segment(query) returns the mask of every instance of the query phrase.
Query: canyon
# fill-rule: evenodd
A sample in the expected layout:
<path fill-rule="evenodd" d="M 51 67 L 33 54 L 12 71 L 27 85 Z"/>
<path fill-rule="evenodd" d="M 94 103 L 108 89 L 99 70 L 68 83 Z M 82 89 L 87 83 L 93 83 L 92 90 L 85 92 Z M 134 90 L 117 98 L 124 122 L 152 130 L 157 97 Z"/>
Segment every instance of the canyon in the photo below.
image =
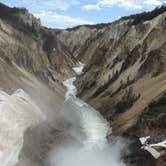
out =
<path fill-rule="evenodd" d="M 153 10 L 153 11 L 122 18 L 112 23 L 107 24 L 89 25 L 84 25 L 73 28 L 57 31 L 42 26 L 39 19 L 36 18 L 25 9 L 13 8 L 0 4 L 0 89 L 10 94 L 20 88 L 27 92 L 47 117 L 48 120 L 41 124 L 26 131 L 24 137 L 24 143 L 17 166 L 24 166 L 25 160 L 29 165 L 36 166 L 44 166 L 43 160 L 45 159 L 48 152 L 56 139 L 57 135 L 65 140 L 65 133 L 69 126 L 68 121 L 65 121 L 63 115 L 65 95 L 66 90 L 63 82 L 67 79 L 75 76 L 76 80 L 74 83 L 77 88 L 77 97 L 92 106 L 95 110 L 99 111 L 112 127 L 112 135 L 116 137 L 120 136 L 133 141 L 133 153 L 125 156 L 126 163 L 144 166 L 152 166 L 151 162 L 156 166 L 161 166 L 165 164 L 166 152 L 164 147 L 156 148 L 162 155 L 156 160 L 146 151 L 140 149 L 141 145 L 138 139 L 142 137 L 151 136 L 150 142 L 157 143 L 165 140 L 166 132 L 166 32 L 166 6 Z M 74 67 L 80 67 L 80 62 L 85 64 L 83 71 L 79 75 L 75 73 Z M 59 126 L 62 127 L 59 133 Z M 129 160 L 132 156 L 133 160 Z"/>

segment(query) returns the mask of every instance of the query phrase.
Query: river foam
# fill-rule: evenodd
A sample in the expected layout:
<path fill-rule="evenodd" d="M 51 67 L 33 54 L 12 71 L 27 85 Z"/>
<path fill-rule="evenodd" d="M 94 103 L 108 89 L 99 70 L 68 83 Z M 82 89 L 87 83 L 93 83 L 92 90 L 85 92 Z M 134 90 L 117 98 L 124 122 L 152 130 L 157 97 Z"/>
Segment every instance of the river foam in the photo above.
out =
<path fill-rule="evenodd" d="M 101 148 L 101 149 L 105 146 L 107 141 L 106 137 L 110 132 L 110 128 L 109 123 L 105 120 L 101 114 L 92 107 L 83 101 L 76 97 L 77 90 L 74 84 L 74 82 L 76 79 L 76 77 L 72 77 L 63 82 L 65 86 L 66 86 L 67 90 L 65 98 L 64 107 L 64 111 L 66 115 L 67 119 L 69 119 L 76 127 L 81 132 L 81 136 L 83 139 L 83 143 L 85 147 L 85 148 L 89 149 L 94 148 Z M 80 67 L 78 67 L 74 68 L 76 72 L 79 76 L 82 72 L 85 65 L 81 63 L 80 62 Z"/>
<path fill-rule="evenodd" d="M 64 105 L 64 113 L 67 119 L 71 122 L 72 126 L 68 132 L 72 136 L 72 140 L 64 143 L 60 145 L 55 147 L 51 152 L 49 156 L 49 160 L 50 166 L 89 166 L 93 165 L 98 166 L 126 166 L 120 159 L 120 153 L 124 146 L 125 145 L 121 139 L 115 141 L 108 144 L 107 137 L 109 133 L 110 135 L 111 128 L 108 122 L 104 118 L 101 114 L 88 104 L 83 101 L 76 96 L 77 91 L 74 85 L 74 81 L 76 80 L 76 77 L 72 77 L 63 82 L 67 89 Z M 78 75 L 83 69 L 81 64 L 80 69 L 77 67 Z"/>

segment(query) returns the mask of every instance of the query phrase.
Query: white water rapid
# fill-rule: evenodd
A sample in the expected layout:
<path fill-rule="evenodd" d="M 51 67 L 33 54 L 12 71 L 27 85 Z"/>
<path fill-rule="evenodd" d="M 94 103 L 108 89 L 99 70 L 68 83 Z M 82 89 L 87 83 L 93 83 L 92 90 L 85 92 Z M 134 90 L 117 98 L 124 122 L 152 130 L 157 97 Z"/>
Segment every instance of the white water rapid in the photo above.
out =
<path fill-rule="evenodd" d="M 92 107 L 83 101 L 76 97 L 77 90 L 74 84 L 76 77 L 72 77 L 63 82 L 67 89 L 64 105 L 64 111 L 67 118 L 72 124 L 73 126 L 69 133 L 73 136 L 73 141 L 65 143 L 59 146 L 54 148 L 50 155 L 50 165 L 53 166 L 93 166 L 91 165 L 98 166 L 126 166 L 120 159 L 120 153 L 124 146 L 121 140 L 116 141 L 109 144 L 107 141 L 107 137 L 111 132 L 111 128 L 108 122 L 104 119 L 102 115 Z M 83 69 L 84 65 L 80 63 L 80 68 L 78 67 L 74 68 L 76 74 L 80 75 Z"/>
<path fill-rule="evenodd" d="M 51 115 L 56 116 L 55 123 L 48 118 L 50 106 L 47 102 L 44 112 L 41 106 L 42 112 L 29 95 L 22 90 L 17 90 L 14 94 L 10 95 L 0 90 L 0 166 L 15 166 L 16 164 L 20 166 L 41 166 L 41 161 L 43 166 L 90 166 L 126 166 L 120 159 L 120 154 L 125 144 L 120 140 L 109 143 L 108 144 L 107 137 L 111 132 L 111 128 L 106 120 L 102 116 L 101 114 L 92 107 L 83 101 L 76 97 L 77 90 L 74 84 L 76 77 L 72 77 L 63 82 L 67 89 L 64 105 L 64 116 L 62 111 L 56 111 L 51 112 Z M 79 76 L 83 69 L 84 65 L 80 63 L 80 67 L 73 68 Z M 24 154 L 23 148 L 27 153 L 29 158 L 19 158 L 20 154 Z M 24 138 L 24 134 L 28 127 L 32 129 L 28 131 L 29 136 L 25 134 L 25 141 Z M 45 156 L 42 152 L 46 152 Z M 52 109 L 56 109 L 54 106 Z M 56 118 L 59 120 L 56 122 Z M 34 154 L 36 158 L 33 158 Z M 38 97 L 43 97 L 42 95 Z"/>
<path fill-rule="evenodd" d="M 82 138 L 81 142 L 82 141 L 85 147 L 85 148 L 89 149 L 94 148 L 100 148 L 102 149 L 106 144 L 107 140 L 106 138 L 109 133 L 110 129 L 108 122 L 101 116 L 99 112 L 98 112 L 92 107 L 78 98 L 76 96 L 76 89 L 74 85 L 73 84 L 76 79 L 77 78 L 73 77 L 65 81 L 64 84 L 67 88 L 66 97 L 64 105 L 64 109 L 66 116 L 73 124 L 76 128 L 75 128 L 80 134 L 81 135 L 75 134 L 79 140 Z"/>

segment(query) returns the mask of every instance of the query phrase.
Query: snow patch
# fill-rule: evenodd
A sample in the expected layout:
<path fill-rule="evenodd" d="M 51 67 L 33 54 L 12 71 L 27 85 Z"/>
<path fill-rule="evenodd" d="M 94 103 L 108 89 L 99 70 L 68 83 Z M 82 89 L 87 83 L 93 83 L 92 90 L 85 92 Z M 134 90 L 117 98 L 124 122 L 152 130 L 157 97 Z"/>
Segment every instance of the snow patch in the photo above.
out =
<path fill-rule="evenodd" d="M 146 136 L 148 137 L 143 137 L 139 138 L 140 141 L 142 145 L 144 145 L 150 137 L 151 136 Z"/>
<path fill-rule="evenodd" d="M 149 137 L 151 136 L 149 136 L 145 137 L 139 138 L 140 141 L 143 146 L 141 148 L 149 152 L 149 154 L 150 152 L 152 156 L 156 159 L 158 159 L 160 157 L 160 153 L 154 148 L 152 147 L 161 147 L 166 148 L 166 141 L 163 141 L 156 144 L 150 144 L 146 141 L 151 138 Z"/>
<path fill-rule="evenodd" d="M 161 147 L 166 148 L 166 141 L 162 141 L 164 142 L 160 142 L 156 144 L 151 144 L 150 147 Z"/>
<path fill-rule="evenodd" d="M 158 159 L 160 157 L 160 153 L 156 150 L 155 149 L 150 147 L 151 146 L 144 146 L 143 149 L 147 151 L 156 159 Z"/>

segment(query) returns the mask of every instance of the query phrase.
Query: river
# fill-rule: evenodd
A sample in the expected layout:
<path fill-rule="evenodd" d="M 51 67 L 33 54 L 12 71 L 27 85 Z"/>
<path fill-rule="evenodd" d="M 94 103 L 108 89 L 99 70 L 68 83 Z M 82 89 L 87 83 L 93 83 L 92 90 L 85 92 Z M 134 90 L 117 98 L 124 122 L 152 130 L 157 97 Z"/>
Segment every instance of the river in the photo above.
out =
<path fill-rule="evenodd" d="M 120 159 L 121 150 L 123 149 L 124 145 L 121 139 L 110 143 L 107 141 L 107 137 L 111 132 L 111 128 L 108 122 L 104 119 L 102 115 L 92 107 L 80 99 L 76 96 L 77 90 L 74 84 L 76 77 L 72 77 L 63 82 L 66 87 L 67 91 L 65 96 L 64 107 L 64 117 L 71 125 L 71 127 L 65 129 L 65 135 L 67 135 L 64 142 L 59 140 L 64 140 L 62 138 L 55 140 L 56 144 L 55 147 L 53 143 L 49 152 L 47 155 L 46 162 L 45 166 L 93 166 L 91 165 L 100 166 L 126 166 Z M 18 162 L 20 153 L 24 143 L 24 132 L 29 128 L 33 128 L 33 127 L 46 119 L 45 115 L 35 103 L 27 93 L 20 89 L 15 92 L 11 95 L 9 95 L 3 91 L 0 91 L 0 114 L 1 118 L 0 125 L 0 166 L 14 166 Z M 77 74 L 81 74 L 84 66 L 81 62 L 79 67 L 74 68 Z M 35 145 L 32 149 L 32 156 L 34 150 L 37 151 Z M 24 165 L 32 166 L 27 163 L 27 164 L 23 161 Z M 29 143 L 33 142 L 33 140 L 30 140 Z M 58 112 L 54 113 L 58 116 Z M 35 134 L 33 138 L 37 138 Z M 58 141 L 62 142 L 58 145 Z M 51 137 L 48 134 L 47 138 Z M 48 142 L 43 143 L 47 145 Z M 56 125 L 55 128 L 59 129 Z M 58 137 L 61 135 L 59 133 Z M 38 138 L 42 138 L 42 136 Z M 34 140 L 37 141 L 41 140 Z"/>
<path fill-rule="evenodd" d="M 124 146 L 123 142 L 119 139 L 114 142 L 110 143 L 107 141 L 107 137 L 111 132 L 112 129 L 106 119 L 104 119 L 102 115 L 92 107 L 80 99 L 76 96 L 77 90 L 74 84 L 76 77 L 72 77 L 63 82 L 65 86 L 66 86 L 67 90 L 64 103 L 64 112 L 67 119 L 72 123 L 72 127 L 69 133 L 73 136 L 74 141 L 69 142 L 61 146 L 54 148 L 50 155 L 50 166 L 92 166 L 92 165 L 99 166 L 126 166 L 120 159 L 120 153 Z M 80 63 L 80 67 L 74 68 L 76 74 L 81 75 L 84 65 Z"/>

